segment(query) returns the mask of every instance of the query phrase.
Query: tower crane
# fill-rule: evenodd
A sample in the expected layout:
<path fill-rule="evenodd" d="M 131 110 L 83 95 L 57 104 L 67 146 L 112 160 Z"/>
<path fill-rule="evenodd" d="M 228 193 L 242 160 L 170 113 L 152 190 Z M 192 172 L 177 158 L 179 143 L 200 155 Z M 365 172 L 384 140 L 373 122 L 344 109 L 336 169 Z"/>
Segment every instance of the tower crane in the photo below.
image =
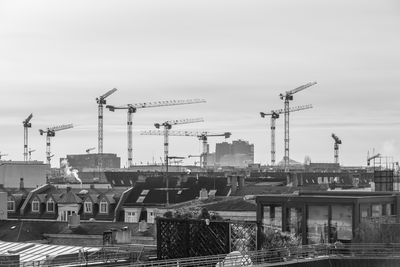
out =
<path fill-rule="evenodd" d="M 169 155 L 168 157 L 169 149 L 169 133 L 173 125 L 187 124 L 191 123 L 202 122 L 205 120 L 202 118 L 194 118 L 192 119 L 187 119 L 175 120 L 167 121 L 163 123 L 155 123 L 154 126 L 158 129 L 160 129 L 160 127 L 163 127 L 164 145 L 164 154 L 165 174 L 166 186 L 167 190 L 166 199 L 166 203 L 168 206 L 169 202 L 169 196 L 168 192 L 169 188 L 168 169 L 168 165 Z M 158 135 L 160 134 L 155 134 Z"/>
<path fill-rule="evenodd" d="M 0 153 L 0 161 L 3 156 L 8 156 L 8 154 L 4 154 Z"/>
<path fill-rule="evenodd" d="M 61 125 L 47 128 L 46 130 L 39 129 L 40 136 L 41 134 L 42 136 L 45 132 L 46 134 L 46 156 L 47 164 L 51 165 L 50 164 L 51 158 L 51 149 L 50 145 L 51 137 L 55 137 L 55 133 L 58 131 L 64 130 L 68 129 L 73 128 L 73 124 L 67 124 L 65 125 Z"/>
<path fill-rule="evenodd" d="M 36 151 L 35 149 L 31 149 L 28 151 L 29 157 L 29 161 L 31 161 L 31 154 Z"/>
<path fill-rule="evenodd" d="M 198 139 L 202 141 L 203 147 L 203 151 L 201 155 L 200 154 L 201 166 L 204 168 L 208 167 L 207 166 L 208 144 L 208 137 L 216 137 L 223 136 L 226 138 L 225 139 L 230 137 L 231 133 L 230 132 L 220 133 L 200 132 L 192 131 L 170 131 L 168 136 L 193 136 L 198 138 Z M 165 134 L 161 131 L 154 130 L 152 131 L 145 131 L 141 132 L 141 135 L 161 135 Z M 192 155 L 191 155 L 188 157 L 196 157 Z"/>
<path fill-rule="evenodd" d="M 89 148 L 85 150 L 87 154 L 88 153 L 89 155 L 90 151 L 91 151 L 95 149 L 95 147 L 90 147 L 92 148 Z"/>
<path fill-rule="evenodd" d="M 96 98 L 96 101 L 98 105 L 98 153 L 101 154 L 103 153 L 103 105 L 107 104 L 106 103 L 106 98 L 118 90 L 115 87 L 104 94 Z"/>
<path fill-rule="evenodd" d="M 33 116 L 32 112 L 23 122 L 24 132 L 24 161 L 28 161 L 28 128 L 31 128 L 32 124 L 30 122 Z"/>
<path fill-rule="evenodd" d="M 343 143 L 342 142 L 340 138 L 333 133 L 331 134 L 333 135 L 331 135 L 334 140 L 334 163 L 338 164 L 339 162 L 339 145 Z"/>
<path fill-rule="evenodd" d="M 316 82 L 311 82 L 306 84 L 289 91 L 287 91 L 284 93 L 279 95 L 281 100 L 284 100 L 284 118 L 285 122 L 284 129 L 284 138 L 285 148 L 284 163 L 285 171 L 288 171 L 289 165 L 289 114 L 290 110 L 289 105 L 289 101 L 293 101 L 293 95 L 303 90 L 316 84 L 318 83 Z"/>
<path fill-rule="evenodd" d="M 370 161 L 373 160 L 374 160 L 375 163 L 375 159 L 381 157 L 381 154 L 379 153 L 377 154 L 376 154 L 372 156 L 367 158 L 367 166 L 370 166 Z"/>
<path fill-rule="evenodd" d="M 180 105 L 200 103 L 205 103 L 206 101 L 202 99 L 191 99 L 187 100 L 180 100 L 160 101 L 143 103 L 129 104 L 123 106 L 119 106 L 107 105 L 106 108 L 113 112 L 118 109 L 127 110 L 127 140 L 128 146 L 127 144 L 128 150 L 128 167 L 131 167 L 133 163 L 133 159 L 132 136 L 132 121 L 133 113 L 136 113 L 137 109 L 156 107 L 169 106 Z"/>
<path fill-rule="evenodd" d="M 261 117 L 264 118 L 267 116 L 271 116 L 270 122 L 271 136 L 271 165 L 275 165 L 276 157 L 276 148 L 275 137 L 276 121 L 284 111 L 283 109 L 278 109 L 280 110 L 273 110 L 269 113 L 260 112 Z M 289 108 L 289 112 L 293 112 L 312 108 L 311 104 L 307 105 L 299 106 L 295 107 L 291 107 Z"/>

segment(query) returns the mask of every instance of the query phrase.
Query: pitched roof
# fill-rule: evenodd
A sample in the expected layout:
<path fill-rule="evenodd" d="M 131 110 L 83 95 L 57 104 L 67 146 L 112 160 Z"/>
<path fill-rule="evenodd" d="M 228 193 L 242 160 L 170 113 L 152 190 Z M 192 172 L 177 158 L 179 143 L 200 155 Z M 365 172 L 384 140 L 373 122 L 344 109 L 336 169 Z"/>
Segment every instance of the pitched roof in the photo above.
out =
<path fill-rule="evenodd" d="M 58 202 L 60 204 L 69 204 L 82 203 L 82 199 L 76 195 L 76 194 L 71 191 L 67 191 L 67 192 L 63 194 Z"/>

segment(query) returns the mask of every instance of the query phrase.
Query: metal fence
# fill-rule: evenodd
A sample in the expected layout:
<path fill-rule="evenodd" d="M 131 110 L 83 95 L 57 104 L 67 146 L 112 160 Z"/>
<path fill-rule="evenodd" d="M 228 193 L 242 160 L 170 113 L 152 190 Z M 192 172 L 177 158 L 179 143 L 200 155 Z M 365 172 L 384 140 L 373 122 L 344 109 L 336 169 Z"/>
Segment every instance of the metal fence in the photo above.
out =
<path fill-rule="evenodd" d="M 128 253 L 122 251 L 102 255 L 101 252 L 96 255 L 92 255 L 87 259 L 83 258 L 79 259 L 64 259 L 64 261 L 52 262 L 35 262 L 18 265 L 9 265 L 12 266 L 68 266 L 72 267 L 79 266 L 121 266 L 144 267 L 156 266 L 163 267 L 190 267 L 200 266 L 205 267 L 262 266 L 270 266 L 301 262 L 320 260 L 328 260 L 332 259 L 336 260 L 365 259 L 393 259 L 398 260 L 400 265 L 400 243 L 386 244 L 338 244 L 322 244 L 301 246 L 293 248 L 280 248 L 268 250 L 241 252 L 236 251 L 228 254 L 174 259 L 142 262 Z"/>
<path fill-rule="evenodd" d="M 232 251 L 246 252 L 256 250 L 257 246 L 257 224 L 253 222 L 215 221 L 199 220 L 157 218 L 157 255 L 158 259 L 168 259 L 189 257 L 226 254 Z"/>

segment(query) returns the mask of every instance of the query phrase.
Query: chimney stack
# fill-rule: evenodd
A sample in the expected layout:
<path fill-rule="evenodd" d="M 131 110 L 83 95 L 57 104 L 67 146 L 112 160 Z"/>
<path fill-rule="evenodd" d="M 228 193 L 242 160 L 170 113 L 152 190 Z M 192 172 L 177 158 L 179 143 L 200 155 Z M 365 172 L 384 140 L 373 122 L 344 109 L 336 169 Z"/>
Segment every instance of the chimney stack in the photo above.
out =
<path fill-rule="evenodd" d="M 20 190 L 24 190 L 24 178 L 21 177 L 20 180 L 20 186 L 19 184 Z"/>
<path fill-rule="evenodd" d="M 236 193 L 238 185 L 237 176 L 233 175 L 231 177 L 231 194 L 232 194 Z"/>

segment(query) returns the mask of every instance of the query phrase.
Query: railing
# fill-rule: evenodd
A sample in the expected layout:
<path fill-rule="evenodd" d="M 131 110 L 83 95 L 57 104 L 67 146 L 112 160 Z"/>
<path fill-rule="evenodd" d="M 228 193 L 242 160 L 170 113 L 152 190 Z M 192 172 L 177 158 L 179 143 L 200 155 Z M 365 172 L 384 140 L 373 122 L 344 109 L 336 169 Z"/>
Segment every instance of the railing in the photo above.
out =
<path fill-rule="evenodd" d="M 177 266 L 182 267 L 196 266 L 207 267 L 258 266 L 273 266 L 279 263 L 292 263 L 311 260 L 348 259 L 360 258 L 389 259 L 398 259 L 400 265 L 400 243 L 384 244 L 347 244 L 338 243 L 334 244 L 326 244 L 308 245 L 290 248 L 282 248 L 241 253 L 237 251 L 227 254 L 175 259 L 140 262 L 138 258 L 133 256 L 132 252 L 114 251 L 93 253 L 86 258 L 63 258 L 63 261 L 57 260 L 53 262 L 49 261 L 26 262 L 19 265 L 21 266 L 28 267 L 57 266 L 68 266 L 72 267 L 81 266 L 119 266 L 148 267 L 152 266 L 167 267 Z"/>

